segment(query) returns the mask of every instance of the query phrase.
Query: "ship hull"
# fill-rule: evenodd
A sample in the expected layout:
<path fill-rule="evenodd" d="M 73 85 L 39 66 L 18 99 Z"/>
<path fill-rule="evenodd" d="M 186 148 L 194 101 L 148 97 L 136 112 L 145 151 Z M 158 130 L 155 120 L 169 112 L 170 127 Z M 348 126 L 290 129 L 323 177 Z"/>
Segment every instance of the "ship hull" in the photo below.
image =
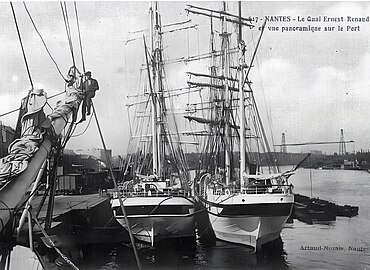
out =
<path fill-rule="evenodd" d="M 123 199 L 123 202 L 132 233 L 137 240 L 150 244 L 153 246 L 158 242 L 165 240 L 182 238 L 195 237 L 195 229 L 194 204 L 189 200 L 183 197 L 131 197 Z M 127 230 L 128 227 L 124 217 L 120 209 L 118 198 L 112 200 L 112 206 L 116 220 Z"/>
<path fill-rule="evenodd" d="M 267 217 L 218 217 L 210 214 L 210 221 L 216 237 L 221 240 L 234 243 L 241 244 L 257 248 L 278 238 L 285 223 L 288 217 L 289 216 Z"/>
<path fill-rule="evenodd" d="M 212 228 L 217 239 L 234 243 L 246 245 L 258 249 L 263 245 L 280 237 L 281 230 L 289 217 L 292 210 L 294 199 L 293 195 L 271 194 L 256 195 L 244 194 L 239 194 L 227 199 L 227 197 L 219 196 L 215 197 L 211 196 L 205 203 Z"/>

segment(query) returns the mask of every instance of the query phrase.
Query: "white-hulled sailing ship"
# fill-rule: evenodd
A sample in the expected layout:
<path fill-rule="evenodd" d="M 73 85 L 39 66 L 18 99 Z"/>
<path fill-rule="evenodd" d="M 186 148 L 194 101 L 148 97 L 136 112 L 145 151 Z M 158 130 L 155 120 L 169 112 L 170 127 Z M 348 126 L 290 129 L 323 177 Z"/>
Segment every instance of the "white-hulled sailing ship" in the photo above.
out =
<path fill-rule="evenodd" d="M 153 245 L 159 241 L 164 240 L 190 237 L 195 239 L 194 203 L 190 199 L 190 190 L 188 184 L 190 178 L 184 154 L 181 149 L 181 144 L 177 129 L 176 122 L 173 115 L 167 113 L 171 108 L 171 100 L 165 80 L 163 53 L 161 17 L 158 8 L 158 3 L 152 4 L 149 11 L 150 21 L 150 42 L 151 48 L 147 48 L 144 37 L 144 47 L 146 62 L 144 66 L 145 72 L 148 76 L 142 94 L 134 95 L 141 100 L 128 105 L 135 108 L 132 133 L 129 143 L 128 152 L 124 166 L 126 181 L 120 187 L 123 195 L 122 202 L 127 216 L 128 224 L 120 207 L 119 198 L 112 198 L 111 205 L 116 219 L 124 227 L 131 230 L 136 239 Z"/>
<path fill-rule="evenodd" d="M 210 18 L 210 57 L 211 61 L 208 73 L 190 73 L 189 86 L 201 88 L 209 100 L 204 100 L 200 111 L 202 115 L 193 114 L 186 117 L 190 122 L 205 125 L 208 134 L 203 140 L 197 181 L 198 185 L 197 196 L 206 208 L 211 226 L 217 239 L 250 246 L 258 250 L 263 244 L 278 238 L 284 225 L 291 213 L 294 199 L 288 179 L 294 172 L 292 171 L 280 173 L 269 147 L 267 137 L 262 124 L 248 76 L 256 54 L 256 47 L 248 64 L 245 60 L 246 44 L 243 39 L 243 26 L 253 28 L 251 19 L 242 17 L 240 2 L 238 15 L 228 13 L 225 2 L 221 11 L 192 6 L 188 6 L 187 11 L 192 14 L 204 15 Z M 217 42 L 214 27 L 219 26 L 219 42 Z M 221 48 L 217 49 L 215 44 L 220 44 Z M 216 18 L 219 24 L 215 24 Z"/>

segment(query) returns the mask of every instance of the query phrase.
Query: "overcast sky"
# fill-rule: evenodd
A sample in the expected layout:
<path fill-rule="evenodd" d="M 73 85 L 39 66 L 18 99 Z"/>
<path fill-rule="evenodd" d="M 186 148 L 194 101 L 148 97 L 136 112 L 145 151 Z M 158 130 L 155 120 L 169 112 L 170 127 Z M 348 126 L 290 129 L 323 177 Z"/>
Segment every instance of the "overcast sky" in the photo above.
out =
<path fill-rule="evenodd" d="M 255 64 L 250 76 L 261 113 L 266 121 L 268 112 L 272 126 L 275 143 L 281 143 L 281 133 L 285 132 L 287 143 L 315 141 L 339 141 L 340 129 L 344 129 L 345 140 L 354 140 L 356 144 L 347 146 L 347 151 L 370 149 L 370 22 L 346 23 L 347 16 L 365 17 L 370 15 L 370 2 L 277 2 L 243 2 L 243 15 L 260 17 L 277 15 L 290 16 L 291 22 L 269 22 L 267 26 L 280 26 L 279 31 L 265 30 Z M 135 93 L 138 87 L 139 69 L 144 60 L 142 41 L 136 41 L 125 44 L 125 40 L 131 37 L 128 32 L 147 28 L 149 2 L 84 2 L 77 2 L 86 69 L 91 70 L 94 78 L 98 79 L 100 86 L 94 101 L 107 145 L 116 154 L 125 154 L 129 137 L 126 104 L 128 95 Z M 10 6 L 8 2 L 0 2 L 0 114 L 19 107 L 20 99 L 27 94 L 30 86 Z M 50 96 L 64 90 L 64 83 L 46 52 L 26 13 L 22 3 L 16 2 L 14 6 L 33 82 L 36 88 L 43 88 Z M 63 18 L 59 2 L 25 2 L 52 55 L 65 75 L 72 64 Z M 164 37 L 166 55 L 170 58 L 207 52 L 209 37 L 209 25 L 193 30 L 170 34 Z M 163 24 L 191 19 L 193 24 L 208 23 L 207 19 L 187 14 L 184 10 L 188 2 L 170 2 L 160 2 Z M 70 141 L 66 148 L 82 148 L 101 147 L 94 120 L 86 132 Z M 184 72 L 199 68 L 195 64 L 168 66 L 167 79 L 172 87 L 185 86 L 187 77 Z M 75 56 L 78 67 L 82 70 L 73 2 L 67 2 Z M 300 23 L 292 20 L 300 18 L 323 16 L 344 17 L 344 22 L 325 23 L 321 22 Z M 281 32 L 282 26 L 300 26 L 309 25 L 323 28 L 318 32 Z M 339 151 L 336 145 L 287 148 L 292 151 L 305 151 L 312 149 L 334 152 Z M 0 118 L 4 124 L 15 126 L 17 113 Z M 194 2 L 190 4 L 212 8 L 220 8 L 220 2 Z M 259 34 L 257 27 L 244 39 L 255 44 Z M 78 127 L 75 134 L 81 134 L 87 126 L 87 121 Z M 335 26 L 335 31 L 324 33 L 324 26 Z M 229 2 L 230 12 L 236 12 L 236 2 Z M 359 31 L 346 31 L 348 26 L 359 27 Z M 48 101 L 53 107 L 58 99 L 53 99 Z M 338 33 L 337 26 L 342 26 L 345 30 Z M 263 24 L 261 19 L 256 26 Z"/>

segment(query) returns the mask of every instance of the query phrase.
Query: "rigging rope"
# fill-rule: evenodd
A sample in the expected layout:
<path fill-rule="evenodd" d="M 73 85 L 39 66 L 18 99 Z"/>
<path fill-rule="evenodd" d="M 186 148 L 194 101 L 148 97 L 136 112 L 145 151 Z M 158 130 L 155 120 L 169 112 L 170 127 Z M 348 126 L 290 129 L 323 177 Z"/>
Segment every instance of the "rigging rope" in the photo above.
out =
<path fill-rule="evenodd" d="M 76 2 L 74 2 L 74 6 L 76 18 L 78 31 L 79 41 L 81 57 L 83 69 L 84 74 L 86 70 L 85 71 L 84 55 L 83 57 L 82 41 L 80 31 L 79 21 L 78 16 L 77 10 L 77 6 Z"/>
<path fill-rule="evenodd" d="M 30 82 L 31 86 L 31 89 L 35 89 L 34 88 L 30 72 L 27 60 L 21 37 L 18 25 L 14 8 L 12 2 L 10 2 L 11 7 L 13 15 L 14 20 L 16 27 L 22 51 L 24 60 L 25 62 L 26 67 Z"/>
<path fill-rule="evenodd" d="M 58 65 L 55 60 L 52 56 L 43 38 L 38 30 L 30 13 L 27 7 L 25 2 L 23 2 L 23 4 L 28 15 L 33 25 L 35 30 L 39 36 L 49 56 L 55 65 L 58 71 L 62 78 L 66 81 L 66 79 L 63 75 Z"/>
<path fill-rule="evenodd" d="M 71 37 L 71 31 L 70 29 L 68 16 L 66 2 L 64 2 L 64 8 L 62 2 L 60 2 L 62 12 L 65 25 L 67 35 L 70 49 L 72 58 L 73 66 L 77 66 L 75 64 L 75 60 L 73 50 L 73 45 Z"/>
<path fill-rule="evenodd" d="M 60 144 L 62 144 L 62 149 L 64 149 L 67 143 L 71 137 L 71 136 L 74 132 L 76 128 L 77 124 L 76 125 L 73 121 L 69 126 L 69 127 L 65 136 L 64 137 L 64 141 Z M 65 122 L 68 123 L 68 121 Z"/>
<path fill-rule="evenodd" d="M 116 193 L 117 192 L 121 210 L 124 215 L 126 224 L 128 228 L 130 239 L 134 253 L 137 265 L 139 269 L 140 270 L 142 269 L 141 266 L 140 260 L 136 249 L 135 242 L 127 216 L 124 205 L 123 204 L 120 193 L 113 171 L 111 161 L 108 155 L 107 154 L 107 150 L 106 146 L 97 116 L 95 108 L 93 103 L 93 101 L 91 105 L 93 110 L 93 115 L 94 115 L 98 130 L 101 140 L 107 159 L 107 163 L 114 185 Z"/>
<path fill-rule="evenodd" d="M 76 66 L 75 61 L 75 59 L 73 51 L 73 45 L 70 26 L 68 16 L 66 2 L 62 2 L 64 3 L 64 8 L 62 3 L 61 1 L 61 7 L 65 24 L 67 34 L 71 53 L 74 68 Z M 83 72 L 85 72 L 85 66 L 82 47 L 82 43 L 79 24 L 77 8 L 76 2 L 74 2 L 74 6 L 77 24 L 79 40 L 81 57 L 82 58 Z M 73 123 L 72 123 L 69 128 L 67 132 L 66 138 L 63 143 L 63 148 L 71 137 L 75 130 L 77 126 L 76 124 L 73 129 Z M 81 135 L 86 131 L 89 126 L 89 124 L 86 128 Z M 89 123 L 90 125 L 91 120 L 91 118 Z"/>
<path fill-rule="evenodd" d="M 0 117 L 2 117 L 15 112 L 19 111 L 21 109 L 17 108 L 19 109 L 15 109 L 0 115 Z M 60 93 L 53 95 L 47 98 L 50 99 L 65 93 L 65 91 L 61 92 L 58 92 Z"/>
<path fill-rule="evenodd" d="M 271 108 L 269 108 L 267 104 L 265 92 L 263 82 L 263 80 L 261 80 L 261 88 L 264 100 L 266 113 L 267 118 L 269 126 L 270 135 L 273 147 L 273 151 L 274 153 L 276 152 L 274 139 L 273 128 L 272 117 L 272 113 Z M 256 57 L 256 59 L 257 69 L 259 73 L 260 78 L 262 78 L 261 70 L 257 54 Z M 253 34 L 252 32 L 252 36 L 253 38 Z"/>
<path fill-rule="evenodd" d="M 89 121 L 88 124 L 83 131 L 83 132 L 80 133 L 76 135 L 72 135 L 70 137 L 72 138 L 77 137 L 82 135 L 86 132 L 90 125 L 92 120 L 92 116 L 91 116 Z M 73 134 L 73 132 L 71 133 Z"/>

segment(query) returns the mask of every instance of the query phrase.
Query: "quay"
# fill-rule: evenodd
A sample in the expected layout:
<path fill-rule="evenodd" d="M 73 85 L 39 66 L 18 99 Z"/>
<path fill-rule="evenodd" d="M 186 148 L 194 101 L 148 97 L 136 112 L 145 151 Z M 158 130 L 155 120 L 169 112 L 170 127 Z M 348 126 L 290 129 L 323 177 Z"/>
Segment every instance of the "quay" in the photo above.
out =
<path fill-rule="evenodd" d="M 110 197 L 106 194 L 98 194 L 76 195 L 63 195 L 55 196 L 51 227 L 47 231 L 47 238 L 36 224 L 33 227 L 33 233 L 34 251 L 45 269 L 54 269 L 56 265 L 67 265 L 67 263 L 56 251 L 53 245 L 74 262 L 78 262 L 82 258 L 85 251 L 94 246 L 99 245 L 129 242 L 129 237 L 127 232 L 113 217 L 110 207 Z M 19 243 L 27 247 L 29 245 L 28 230 L 28 225 L 20 232 Z M 37 208 L 41 201 L 42 196 L 38 196 L 31 202 L 33 216 L 37 214 Z M 41 223 L 45 222 L 47 214 L 47 205 L 44 205 L 38 215 L 38 219 Z"/>

